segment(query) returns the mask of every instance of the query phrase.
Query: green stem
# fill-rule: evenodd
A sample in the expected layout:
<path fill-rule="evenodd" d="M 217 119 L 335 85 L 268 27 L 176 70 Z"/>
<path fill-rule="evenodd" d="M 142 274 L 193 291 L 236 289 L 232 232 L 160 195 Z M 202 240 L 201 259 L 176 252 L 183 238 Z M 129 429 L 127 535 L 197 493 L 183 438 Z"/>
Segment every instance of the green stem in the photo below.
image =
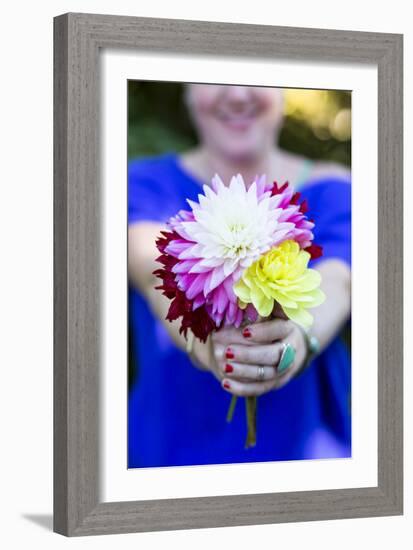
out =
<path fill-rule="evenodd" d="M 247 430 L 247 435 L 245 445 L 246 448 L 254 447 L 256 444 L 256 416 L 257 402 L 257 398 L 253 396 L 254 397 L 246 397 L 245 400 L 246 408 Z"/>
<path fill-rule="evenodd" d="M 230 405 L 228 410 L 226 420 L 227 422 L 231 422 L 233 418 L 234 413 L 236 404 L 237 402 L 237 396 L 233 395 L 231 399 Z"/>

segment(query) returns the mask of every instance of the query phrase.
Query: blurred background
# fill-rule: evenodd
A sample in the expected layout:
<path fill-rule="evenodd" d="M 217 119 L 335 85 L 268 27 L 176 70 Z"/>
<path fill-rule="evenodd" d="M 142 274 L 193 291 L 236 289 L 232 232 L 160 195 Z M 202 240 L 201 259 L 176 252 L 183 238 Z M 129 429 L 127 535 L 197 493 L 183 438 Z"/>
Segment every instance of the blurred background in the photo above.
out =
<path fill-rule="evenodd" d="M 351 164 L 351 93 L 346 91 L 301 89 L 286 89 L 284 94 L 285 102 L 284 106 L 285 114 L 284 124 L 279 139 L 279 144 L 283 149 L 306 156 L 312 159 L 320 159 L 337 162 L 347 166 Z M 128 85 L 128 157 L 132 158 L 156 155 L 169 151 L 181 152 L 197 144 L 197 138 L 183 100 L 183 86 L 179 83 L 135 81 L 129 80 Z"/>

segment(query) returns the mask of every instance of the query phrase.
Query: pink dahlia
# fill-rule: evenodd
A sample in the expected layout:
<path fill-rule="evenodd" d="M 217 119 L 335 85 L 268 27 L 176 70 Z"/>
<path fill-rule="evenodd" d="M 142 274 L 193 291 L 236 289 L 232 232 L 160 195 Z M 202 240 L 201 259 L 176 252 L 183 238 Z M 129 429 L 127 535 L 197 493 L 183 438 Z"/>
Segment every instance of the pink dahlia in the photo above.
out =
<path fill-rule="evenodd" d="M 204 306 L 218 328 L 223 324 L 240 326 L 246 313 L 239 306 L 233 288 L 244 270 L 271 248 L 285 240 L 294 227 L 293 223 L 281 219 L 284 212 L 280 205 L 281 196 L 271 195 L 271 186 L 266 185 L 264 177 L 256 178 L 248 188 L 240 175 L 234 176 L 226 187 L 217 174 L 212 181 L 212 185 L 203 187 L 204 195 L 198 195 L 199 202 L 188 201 L 192 211 L 180 211 L 169 223 L 169 227 L 180 237 L 170 241 L 164 252 L 179 260 L 172 268 L 178 287 L 193 304 L 193 310 Z M 255 312 L 250 309 L 246 314 L 253 318 Z"/>
<path fill-rule="evenodd" d="M 276 196 L 280 197 L 279 207 L 283 208 L 283 213 L 280 219 L 283 221 L 290 222 L 293 226 L 286 239 L 294 240 L 299 244 L 301 249 L 308 249 L 311 245 L 314 236 L 312 230 L 314 226 L 313 222 L 307 219 L 306 214 L 308 210 L 308 205 L 306 199 L 299 204 L 300 193 L 294 191 L 287 181 L 280 188 L 275 181 L 271 193 Z M 320 248 L 316 245 L 312 245 L 315 247 Z"/>

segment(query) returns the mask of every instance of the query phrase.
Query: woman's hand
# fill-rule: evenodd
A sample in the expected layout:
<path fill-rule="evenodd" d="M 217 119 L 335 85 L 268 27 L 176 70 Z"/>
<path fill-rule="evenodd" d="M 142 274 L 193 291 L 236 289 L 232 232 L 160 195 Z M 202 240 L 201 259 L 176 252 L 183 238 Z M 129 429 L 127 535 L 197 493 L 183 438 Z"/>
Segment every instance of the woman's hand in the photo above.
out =
<path fill-rule="evenodd" d="M 300 328 L 294 323 L 288 320 L 280 319 L 272 319 L 251 324 L 241 329 L 226 327 L 212 334 L 207 349 L 203 348 L 204 355 L 202 359 L 198 356 L 204 366 L 214 374 L 224 389 L 236 396 L 258 396 L 274 389 L 280 388 L 290 381 L 302 366 L 306 356 L 306 341 Z M 280 360 L 284 347 L 288 342 L 296 351 L 294 361 L 282 372 L 277 372 L 276 368 Z"/>

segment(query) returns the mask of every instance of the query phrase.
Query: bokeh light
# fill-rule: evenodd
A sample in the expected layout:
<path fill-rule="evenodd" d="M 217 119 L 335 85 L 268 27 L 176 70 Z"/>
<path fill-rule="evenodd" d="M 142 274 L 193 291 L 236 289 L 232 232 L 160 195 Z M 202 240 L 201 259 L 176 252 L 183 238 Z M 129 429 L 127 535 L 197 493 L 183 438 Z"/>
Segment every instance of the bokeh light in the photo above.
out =
<path fill-rule="evenodd" d="M 314 136 L 321 140 L 327 140 L 333 138 L 339 141 L 346 141 L 350 139 L 351 135 L 351 112 L 350 103 L 351 99 L 350 92 L 341 92 L 326 90 L 300 89 L 286 89 L 284 95 L 285 99 L 284 106 L 285 117 L 289 117 L 301 122 L 312 129 Z"/>

